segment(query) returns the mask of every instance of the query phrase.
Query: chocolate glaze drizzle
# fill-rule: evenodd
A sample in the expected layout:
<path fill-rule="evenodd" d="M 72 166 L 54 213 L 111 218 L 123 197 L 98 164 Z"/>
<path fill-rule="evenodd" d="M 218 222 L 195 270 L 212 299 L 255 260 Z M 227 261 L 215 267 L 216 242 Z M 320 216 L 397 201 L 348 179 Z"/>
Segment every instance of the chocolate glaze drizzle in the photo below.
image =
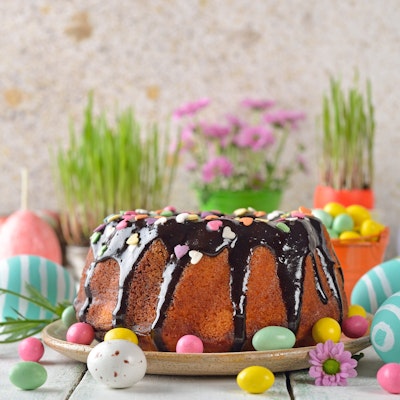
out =
<path fill-rule="evenodd" d="M 97 228 L 92 239 L 92 250 L 95 258 L 88 270 L 85 285 L 86 301 L 79 311 L 80 320 L 85 320 L 85 316 L 92 300 L 90 285 L 91 276 L 99 262 L 112 258 L 118 262 L 120 269 L 118 302 L 113 314 L 113 326 L 120 326 L 124 323 L 127 287 L 134 271 L 143 256 L 154 240 L 161 239 L 170 255 L 170 259 L 164 269 L 163 281 L 160 287 L 157 314 L 152 326 L 152 336 L 158 350 L 165 350 L 161 337 L 161 330 L 169 308 L 173 301 L 175 288 L 186 266 L 191 263 L 191 250 L 210 256 L 215 256 L 227 248 L 231 272 L 231 299 L 233 308 L 234 334 L 235 338 L 232 351 L 240 351 L 246 339 L 246 291 L 251 256 L 256 246 L 264 246 L 270 249 L 275 256 L 277 272 L 287 313 L 288 326 L 295 334 L 298 330 L 303 296 L 303 287 L 306 257 L 310 256 L 312 261 L 316 288 L 321 302 L 327 304 L 328 297 L 323 288 L 317 266 L 316 255 L 320 260 L 325 279 L 342 312 L 342 303 L 334 269 L 336 260 L 330 255 L 320 222 L 310 215 L 292 214 L 278 214 L 271 216 L 256 217 L 255 212 L 249 211 L 244 215 L 247 219 L 246 224 L 238 217 L 218 214 L 212 217 L 221 222 L 219 228 L 209 229 L 209 221 L 197 214 L 175 214 L 166 218 L 159 215 L 137 218 L 138 213 L 133 212 L 109 217 L 104 224 Z M 186 246 L 187 252 L 178 256 L 175 251 L 176 246 Z"/>

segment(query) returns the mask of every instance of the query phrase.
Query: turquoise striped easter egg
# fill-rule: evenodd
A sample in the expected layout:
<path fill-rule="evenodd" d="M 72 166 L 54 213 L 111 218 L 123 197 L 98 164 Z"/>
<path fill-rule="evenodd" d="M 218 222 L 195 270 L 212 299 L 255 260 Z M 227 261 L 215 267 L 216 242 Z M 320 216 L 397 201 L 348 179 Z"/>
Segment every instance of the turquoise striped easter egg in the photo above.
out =
<path fill-rule="evenodd" d="M 379 356 L 385 363 L 400 363 L 400 292 L 397 292 L 388 298 L 378 309 L 373 318 L 371 325 L 370 336 L 372 345 Z"/>
<path fill-rule="evenodd" d="M 400 291 L 400 258 L 394 258 L 378 265 L 370 270 L 360 278 L 354 287 L 351 294 L 351 304 L 357 304 L 362 306 L 369 313 L 374 314 L 383 302 L 393 294 Z"/>
<path fill-rule="evenodd" d="M 0 288 L 14 291 L 29 297 L 29 295 L 25 287 L 27 282 L 38 290 L 54 305 L 65 300 L 72 302 L 76 295 L 76 283 L 70 274 L 66 269 L 50 260 L 39 256 L 29 255 L 21 255 L 3 259 L 0 262 Z M 54 318 L 53 314 L 25 300 L 10 294 L 2 294 L 0 297 L 0 321 L 4 321 L 6 317 L 17 317 L 16 311 L 26 317 L 31 319 Z"/>

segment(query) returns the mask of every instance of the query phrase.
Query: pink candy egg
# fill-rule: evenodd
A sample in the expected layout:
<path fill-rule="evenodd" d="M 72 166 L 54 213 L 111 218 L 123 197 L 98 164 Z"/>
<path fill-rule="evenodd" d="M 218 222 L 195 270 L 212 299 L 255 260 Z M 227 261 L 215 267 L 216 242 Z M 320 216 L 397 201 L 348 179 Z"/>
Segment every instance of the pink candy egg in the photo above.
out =
<path fill-rule="evenodd" d="M 202 353 L 203 351 L 203 344 L 201 340 L 201 339 L 194 335 L 183 335 L 178 341 L 176 347 L 176 352 L 179 353 Z"/>
<path fill-rule="evenodd" d="M 377 373 L 377 378 L 378 382 L 383 389 L 390 393 L 395 394 L 400 394 L 400 363 L 387 363 L 380 368 Z"/>
<path fill-rule="evenodd" d="M 359 315 L 355 315 L 344 319 L 341 326 L 342 327 L 342 331 L 347 337 L 352 338 L 359 338 L 365 335 L 369 327 L 369 323 L 367 319 Z"/>
<path fill-rule="evenodd" d="M 95 335 L 94 329 L 90 324 L 82 322 L 77 322 L 69 327 L 66 334 L 66 340 L 69 342 L 79 344 L 83 344 L 87 345 L 91 344 L 94 339 Z"/>
<path fill-rule="evenodd" d="M 18 353 L 21 359 L 25 361 L 29 361 L 38 362 L 42 357 L 44 353 L 44 346 L 42 342 L 37 338 L 33 337 L 29 337 L 24 339 L 19 343 L 18 348 Z"/>

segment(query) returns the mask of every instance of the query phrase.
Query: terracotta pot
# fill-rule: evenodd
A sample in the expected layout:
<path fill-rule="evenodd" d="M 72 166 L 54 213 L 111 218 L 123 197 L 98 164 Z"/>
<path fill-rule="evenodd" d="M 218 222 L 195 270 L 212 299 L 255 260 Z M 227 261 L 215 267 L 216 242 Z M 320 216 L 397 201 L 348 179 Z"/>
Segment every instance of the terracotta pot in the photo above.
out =
<path fill-rule="evenodd" d="M 282 197 L 282 192 L 278 190 L 274 190 L 264 189 L 265 190 L 251 191 L 247 190 L 239 191 L 222 190 L 213 192 L 212 194 L 205 199 L 202 198 L 202 194 L 198 192 L 199 204 L 201 210 L 218 210 L 223 213 L 229 214 L 238 208 L 247 207 L 251 207 L 257 210 L 268 212 L 270 212 L 278 209 L 280 205 Z"/>
<path fill-rule="evenodd" d="M 315 188 L 314 197 L 314 208 L 323 208 L 327 203 L 332 202 L 337 202 L 347 207 L 347 206 L 355 204 L 361 205 L 369 209 L 374 209 L 374 194 L 372 190 L 368 189 L 340 190 L 336 190 L 331 187 L 319 185 Z"/>
<path fill-rule="evenodd" d="M 354 239 L 343 240 L 337 239 L 332 239 L 332 243 L 337 256 L 341 264 L 344 276 L 345 289 L 349 304 L 352 290 L 355 285 L 362 276 L 372 268 L 383 262 L 385 253 L 389 240 L 389 228 L 387 227 L 379 236 L 378 240 L 370 238 L 366 240 Z"/>

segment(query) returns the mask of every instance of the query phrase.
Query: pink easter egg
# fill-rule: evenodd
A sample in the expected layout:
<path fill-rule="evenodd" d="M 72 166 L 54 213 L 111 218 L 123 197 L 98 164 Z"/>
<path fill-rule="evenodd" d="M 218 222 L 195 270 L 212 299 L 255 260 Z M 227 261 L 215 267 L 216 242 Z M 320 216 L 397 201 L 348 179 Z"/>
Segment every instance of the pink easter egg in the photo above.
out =
<path fill-rule="evenodd" d="M 18 353 L 21 359 L 25 361 L 29 361 L 38 362 L 42 357 L 44 353 L 44 346 L 42 342 L 37 338 L 33 337 L 29 337 L 24 339 L 19 343 L 18 348 Z"/>
<path fill-rule="evenodd" d="M 387 363 L 380 368 L 377 373 L 377 378 L 378 382 L 383 389 L 390 393 L 395 394 L 400 394 L 400 363 Z"/>
<path fill-rule="evenodd" d="M 95 333 L 93 328 L 90 324 L 82 322 L 77 322 L 70 326 L 67 331 L 66 336 L 66 340 L 71 343 L 82 344 L 88 345 L 91 344 L 95 337 Z"/>
<path fill-rule="evenodd" d="M 18 210 L 10 215 L 2 225 L 0 232 L 0 259 L 1 259 L 23 254 L 40 256 L 48 259 L 58 264 L 62 264 L 62 254 L 60 242 L 53 228 L 41 218 L 37 216 L 34 212 L 27 210 Z"/>
<path fill-rule="evenodd" d="M 176 352 L 179 353 L 202 353 L 203 351 L 203 344 L 201 340 L 201 339 L 194 335 L 183 335 L 178 341 L 176 347 Z"/>

